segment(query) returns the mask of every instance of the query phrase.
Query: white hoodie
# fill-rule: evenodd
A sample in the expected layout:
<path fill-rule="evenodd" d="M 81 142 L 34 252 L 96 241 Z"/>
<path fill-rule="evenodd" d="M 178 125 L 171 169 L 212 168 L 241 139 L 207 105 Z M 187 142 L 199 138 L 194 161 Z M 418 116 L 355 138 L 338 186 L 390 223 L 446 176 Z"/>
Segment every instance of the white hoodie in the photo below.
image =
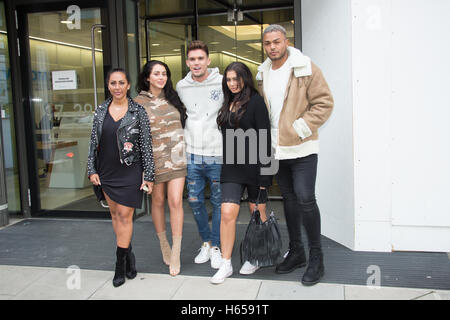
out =
<path fill-rule="evenodd" d="M 216 121 L 219 109 L 221 108 L 223 103 L 222 78 L 218 68 L 208 69 L 209 75 L 204 81 L 199 82 L 192 79 L 191 71 L 188 73 L 185 78 L 179 81 L 176 86 L 176 90 L 187 110 L 187 119 L 184 131 L 187 152 L 193 154 L 207 156 L 222 156 L 222 136 Z"/>

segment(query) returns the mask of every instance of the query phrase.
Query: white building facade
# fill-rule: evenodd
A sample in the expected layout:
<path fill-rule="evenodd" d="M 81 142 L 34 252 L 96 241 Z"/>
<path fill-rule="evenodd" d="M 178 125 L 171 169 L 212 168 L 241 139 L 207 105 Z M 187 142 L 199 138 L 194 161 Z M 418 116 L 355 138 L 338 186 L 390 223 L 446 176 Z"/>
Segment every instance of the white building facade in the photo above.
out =
<path fill-rule="evenodd" d="M 450 100 L 447 96 L 450 83 L 450 2 L 445 0 L 305 0 L 301 2 L 302 20 L 302 49 L 323 71 L 335 98 L 335 108 L 332 116 L 320 133 L 321 146 L 316 193 L 322 217 L 322 234 L 354 250 L 361 251 L 425 251 L 450 252 L 450 125 Z"/>

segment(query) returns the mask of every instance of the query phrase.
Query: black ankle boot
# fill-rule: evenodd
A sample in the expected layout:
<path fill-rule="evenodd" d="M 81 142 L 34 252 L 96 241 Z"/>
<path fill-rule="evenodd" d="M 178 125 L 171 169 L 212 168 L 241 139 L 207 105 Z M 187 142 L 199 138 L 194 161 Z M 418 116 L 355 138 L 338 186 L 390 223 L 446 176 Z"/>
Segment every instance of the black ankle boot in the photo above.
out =
<path fill-rule="evenodd" d="M 304 267 L 306 264 L 306 258 L 304 248 L 302 245 L 292 245 L 287 256 L 284 260 L 283 262 L 276 266 L 275 272 L 281 274 L 289 273 L 293 271 L 298 268 Z"/>
<path fill-rule="evenodd" d="M 126 264 L 126 260 L 128 249 L 129 248 L 123 248 L 117 247 L 116 254 L 117 259 L 116 263 L 115 274 L 113 280 L 113 286 L 116 287 L 120 286 L 125 282 Z"/>
<path fill-rule="evenodd" d="M 132 247 L 130 242 L 126 258 L 126 277 L 129 279 L 133 279 L 136 277 L 137 273 L 136 266 L 136 262 L 134 253 L 132 251 Z"/>
<path fill-rule="evenodd" d="M 324 275 L 324 271 L 323 256 L 322 250 L 319 248 L 313 248 L 310 250 L 309 261 L 308 266 L 302 279 L 302 284 L 306 286 L 310 286 L 318 283 Z"/>

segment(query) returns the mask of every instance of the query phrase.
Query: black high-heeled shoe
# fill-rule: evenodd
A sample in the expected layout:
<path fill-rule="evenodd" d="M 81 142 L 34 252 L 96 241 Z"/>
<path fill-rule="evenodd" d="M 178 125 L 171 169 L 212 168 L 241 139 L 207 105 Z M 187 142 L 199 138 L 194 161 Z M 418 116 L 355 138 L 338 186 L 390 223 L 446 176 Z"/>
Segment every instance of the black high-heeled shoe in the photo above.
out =
<path fill-rule="evenodd" d="M 116 254 L 117 259 L 116 263 L 115 274 L 113 280 L 113 285 L 114 287 L 118 287 L 122 285 L 125 281 L 126 265 L 126 259 L 128 251 L 128 248 L 123 248 L 117 247 Z"/>
<path fill-rule="evenodd" d="M 136 261 L 134 253 L 132 252 L 132 248 L 131 243 L 130 243 L 126 257 L 126 272 L 125 274 L 128 279 L 134 279 L 137 275 L 136 265 Z"/>

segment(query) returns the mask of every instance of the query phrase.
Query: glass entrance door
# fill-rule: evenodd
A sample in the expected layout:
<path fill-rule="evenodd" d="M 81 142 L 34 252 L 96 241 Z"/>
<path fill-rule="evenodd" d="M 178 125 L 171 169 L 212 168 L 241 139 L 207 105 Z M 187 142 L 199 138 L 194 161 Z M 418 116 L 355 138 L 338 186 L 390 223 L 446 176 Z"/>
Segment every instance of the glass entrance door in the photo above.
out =
<path fill-rule="evenodd" d="M 30 157 L 34 173 L 35 183 L 31 183 L 32 207 L 34 212 L 51 210 L 66 211 L 100 211 L 105 210 L 96 200 L 92 191 L 92 186 L 86 175 L 87 159 L 96 93 L 99 103 L 105 100 L 103 62 L 103 40 L 102 33 L 106 29 L 99 28 L 93 29 L 94 50 L 92 46 L 92 26 L 102 24 L 101 8 L 82 8 L 72 5 L 62 10 L 26 13 L 27 38 L 23 41 L 28 54 L 29 84 L 28 92 L 30 104 L 30 147 L 32 151 Z M 94 92 L 93 65 L 92 49 L 95 53 L 96 69 L 96 92 Z"/>

